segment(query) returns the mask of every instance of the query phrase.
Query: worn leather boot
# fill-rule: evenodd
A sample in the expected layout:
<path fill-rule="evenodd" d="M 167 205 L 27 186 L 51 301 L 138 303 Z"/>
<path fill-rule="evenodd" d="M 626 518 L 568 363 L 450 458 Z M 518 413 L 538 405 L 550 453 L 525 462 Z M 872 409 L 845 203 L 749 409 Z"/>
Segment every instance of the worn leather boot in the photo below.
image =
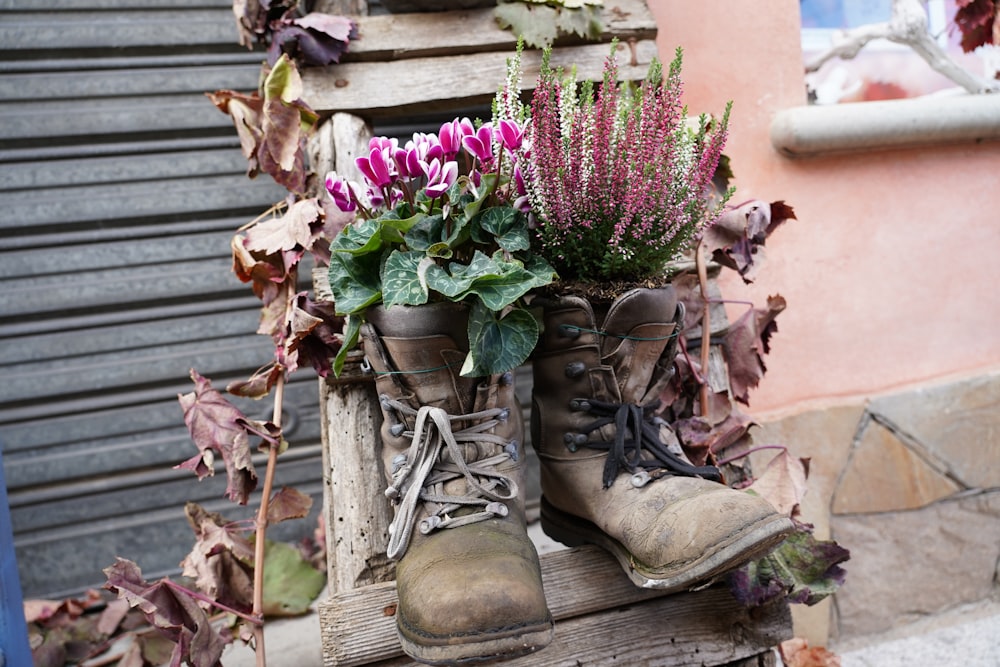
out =
<path fill-rule="evenodd" d="M 396 506 L 387 553 L 396 563 L 398 602 L 396 616 L 399 639 L 405 652 L 420 662 L 446 665 L 511 658 L 541 649 L 552 640 L 553 622 L 544 598 L 537 553 L 526 532 L 523 489 L 524 465 L 523 424 L 511 373 L 481 378 L 464 378 L 459 375 L 467 350 L 467 309 L 461 304 L 445 303 L 422 306 L 371 309 L 362 333 L 366 357 L 374 372 L 384 421 L 381 430 L 384 463 L 390 480 L 386 494 Z"/>
<path fill-rule="evenodd" d="M 636 288 L 619 297 L 603 312 L 595 313 L 589 301 L 575 296 L 535 299 L 543 307 L 544 330 L 533 360 L 534 381 L 531 435 L 541 461 L 541 528 L 551 537 L 572 547 L 591 542 L 611 552 L 637 586 L 675 591 L 693 588 L 771 550 L 793 528 L 790 520 L 775 512 L 766 500 L 725 486 L 715 466 L 692 466 L 666 423 L 653 415 L 661 391 L 671 377 L 679 317 L 675 293 L 670 286 L 656 289 Z"/>

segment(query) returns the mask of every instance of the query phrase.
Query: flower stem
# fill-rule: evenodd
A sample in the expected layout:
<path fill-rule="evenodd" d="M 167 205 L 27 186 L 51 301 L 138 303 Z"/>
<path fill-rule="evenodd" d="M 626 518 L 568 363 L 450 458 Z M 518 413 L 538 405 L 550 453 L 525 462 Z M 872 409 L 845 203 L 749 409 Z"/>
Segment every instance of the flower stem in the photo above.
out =
<path fill-rule="evenodd" d="M 702 381 L 700 391 L 701 416 L 707 416 L 709 411 L 708 404 L 709 398 L 708 373 L 710 345 L 710 312 L 711 302 L 708 295 L 708 282 L 704 248 L 703 243 L 699 242 L 696 252 L 696 265 L 703 304 L 702 323 L 701 368 Z"/>
<path fill-rule="evenodd" d="M 280 444 L 280 440 L 269 445 L 267 465 L 259 510 L 257 514 L 255 543 L 253 599 L 253 616 L 263 620 L 263 600 L 264 566 L 268 508 L 273 486 L 277 457 Z M 283 405 L 284 383 L 284 372 L 278 376 L 275 386 L 274 404 L 272 421 L 280 432 Z M 266 667 L 266 655 L 264 641 L 264 627 L 262 622 L 254 626 L 256 667 Z"/>

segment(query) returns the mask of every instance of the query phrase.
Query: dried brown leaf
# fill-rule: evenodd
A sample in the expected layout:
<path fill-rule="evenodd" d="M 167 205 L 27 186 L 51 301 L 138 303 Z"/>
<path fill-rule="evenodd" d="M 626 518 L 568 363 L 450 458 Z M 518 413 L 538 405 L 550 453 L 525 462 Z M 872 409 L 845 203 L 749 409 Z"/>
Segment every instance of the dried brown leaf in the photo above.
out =
<path fill-rule="evenodd" d="M 822 647 L 809 647 L 807 640 L 800 638 L 795 638 L 779 643 L 778 650 L 785 667 L 841 667 L 841 660 L 837 655 Z"/>
<path fill-rule="evenodd" d="M 214 474 L 213 463 L 216 454 L 222 456 L 227 474 L 227 496 L 235 502 L 246 504 L 250 493 L 256 488 L 257 476 L 252 462 L 248 436 L 244 426 L 245 416 L 220 393 L 212 387 L 210 381 L 191 369 L 191 377 L 195 384 L 195 391 L 178 397 L 184 413 L 184 418 L 194 443 L 200 452 L 196 456 L 174 467 L 192 470 L 200 479 Z"/>
<path fill-rule="evenodd" d="M 267 517 L 270 524 L 292 519 L 302 518 L 307 516 L 313 504 L 312 498 L 294 488 L 284 487 L 274 494 L 269 503 Z"/>
<path fill-rule="evenodd" d="M 801 502 L 807 490 L 808 459 L 793 457 L 786 449 L 774 457 L 767 465 L 764 470 L 748 488 L 768 500 L 778 512 L 791 516 Z"/>

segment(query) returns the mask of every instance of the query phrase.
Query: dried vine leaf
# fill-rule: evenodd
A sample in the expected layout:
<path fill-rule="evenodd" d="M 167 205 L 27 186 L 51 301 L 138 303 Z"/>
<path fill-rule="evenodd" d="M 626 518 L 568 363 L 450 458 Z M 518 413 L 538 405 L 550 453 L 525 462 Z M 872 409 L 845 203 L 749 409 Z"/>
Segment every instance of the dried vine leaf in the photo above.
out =
<path fill-rule="evenodd" d="M 778 649 L 784 667 L 841 667 L 841 661 L 839 657 L 824 647 L 810 647 L 807 640 L 796 637 L 780 643 Z"/>
<path fill-rule="evenodd" d="M 195 384 L 195 392 L 177 396 L 184 412 L 184 419 L 199 454 L 175 467 L 192 471 L 201 479 L 215 474 L 213 466 L 216 454 L 222 456 L 226 468 L 228 483 L 226 493 L 230 499 L 241 504 L 246 504 L 252 491 L 257 487 L 257 477 L 252 461 L 247 431 L 240 423 L 247 418 L 219 392 L 212 387 L 210 381 L 191 369 L 191 377 Z"/>
<path fill-rule="evenodd" d="M 142 612 L 149 623 L 175 644 L 170 659 L 170 665 L 190 664 L 196 667 L 217 667 L 227 642 L 212 625 L 206 613 L 193 598 L 167 579 L 151 584 L 144 580 L 140 569 L 134 562 L 117 557 L 116 563 L 103 571 L 108 579 L 106 586 Z"/>
<path fill-rule="evenodd" d="M 311 497 L 291 487 L 284 487 L 273 495 L 268 506 L 267 518 L 269 523 L 278 523 L 286 520 L 306 517 L 311 509 L 313 502 Z"/>
<path fill-rule="evenodd" d="M 729 370 L 731 391 L 734 399 L 746 405 L 749 405 L 749 390 L 758 385 L 766 370 L 762 357 L 769 352 L 769 338 L 778 329 L 774 319 L 785 309 L 786 303 L 783 297 L 776 295 L 768 297 L 766 309 L 754 308 L 749 310 L 729 327 L 723 342 L 723 350 Z"/>
<path fill-rule="evenodd" d="M 713 260 L 724 266 L 736 270 L 747 284 L 752 282 L 764 258 L 763 248 L 767 238 L 775 229 L 789 219 L 795 219 L 794 210 L 783 201 L 768 203 L 762 200 L 752 200 L 727 209 L 714 224 L 706 229 L 703 235 L 702 244 Z"/>
<path fill-rule="evenodd" d="M 778 512 L 791 516 L 800 504 L 806 492 L 809 459 L 794 457 L 786 450 L 773 457 L 764 470 L 748 488 L 770 502 Z"/>

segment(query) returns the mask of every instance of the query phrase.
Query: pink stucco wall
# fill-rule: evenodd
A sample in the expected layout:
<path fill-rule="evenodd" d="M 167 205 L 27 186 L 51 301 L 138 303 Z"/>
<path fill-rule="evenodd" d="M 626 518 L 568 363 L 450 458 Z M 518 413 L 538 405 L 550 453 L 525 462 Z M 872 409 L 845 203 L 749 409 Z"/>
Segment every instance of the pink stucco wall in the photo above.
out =
<path fill-rule="evenodd" d="M 776 231 L 767 244 L 767 261 L 757 283 L 745 289 L 737 279 L 723 282 L 725 297 L 763 303 L 768 294 L 782 293 L 789 308 L 779 316 L 765 378 L 751 397 L 752 414 L 791 412 L 819 402 L 869 396 L 924 381 L 977 372 L 1000 365 L 1000 155 L 1000 142 L 793 160 L 780 156 L 772 147 L 769 136 L 770 121 L 780 109 L 805 104 L 797 0 L 773 0 L 767 3 L 702 0 L 696 2 L 648 1 L 659 25 L 658 45 L 663 59 L 669 60 L 678 44 L 685 49 L 685 97 L 692 113 L 721 111 L 728 100 L 735 101 L 728 148 L 737 178 L 735 202 L 753 198 L 787 200 L 799 217 Z"/>

